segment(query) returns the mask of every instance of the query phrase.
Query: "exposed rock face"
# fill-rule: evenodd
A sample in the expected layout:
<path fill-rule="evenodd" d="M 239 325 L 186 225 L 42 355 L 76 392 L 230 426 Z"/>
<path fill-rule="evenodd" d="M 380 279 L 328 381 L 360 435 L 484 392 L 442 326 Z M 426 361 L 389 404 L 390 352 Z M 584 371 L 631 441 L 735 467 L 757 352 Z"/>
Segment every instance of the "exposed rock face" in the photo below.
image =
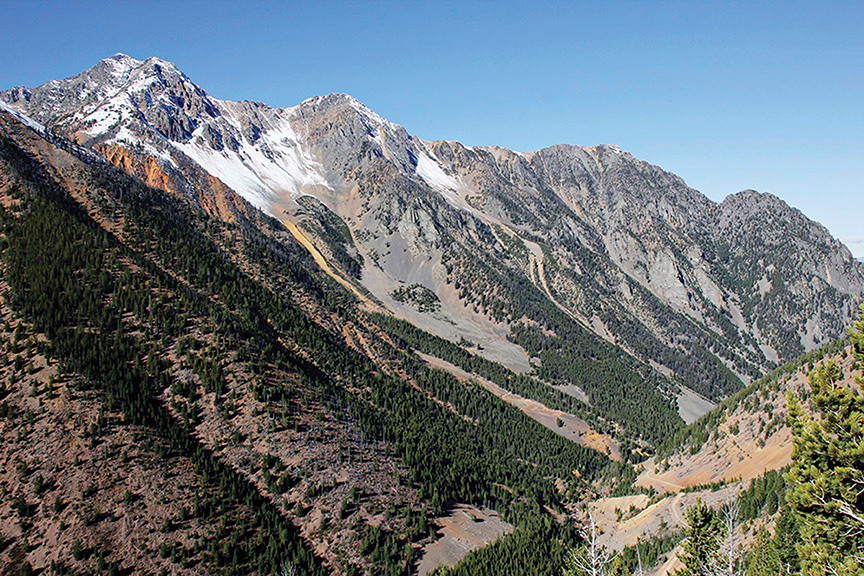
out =
<path fill-rule="evenodd" d="M 855 307 L 861 300 L 861 266 L 842 243 L 832 237 L 823 226 L 810 220 L 798 210 L 790 207 L 777 197 L 749 190 L 727 197 L 719 206 L 717 225 L 717 249 L 721 252 L 724 277 L 729 288 L 736 290 L 748 318 L 753 321 L 765 340 L 771 341 L 781 358 L 788 358 L 805 350 L 809 350 L 841 333 L 856 311 Z"/>
<path fill-rule="evenodd" d="M 154 58 L 142 62 L 119 54 L 74 77 L 32 89 L 15 88 L 0 93 L 0 101 L 85 145 L 96 145 L 109 159 L 159 186 L 195 192 L 207 178 L 234 189 L 254 205 L 281 218 L 322 220 L 311 233 L 327 254 L 349 254 L 362 273 L 346 270 L 387 306 L 437 334 L 485 343 L 483 354 L 513 364 L 525 354 L 504 337 L 517 325 L 549 330 L 544 305 L 565 312 L 567 318 L 707 396 L 722 396 L 772 365 L 839 336 L 864 294 L 864 266 L 822 227 L 773 196 L 744 191 L 716 204 L 674 175 L 632 157 L 615 146 L 555 146 L 523 155 L 498 147 L 468 148 L 456 142 L 425 142 L 385 120 L 349 96 L 337 94 L 312 98 L 291 109 L 275 109 L 259 103 L 222 101 L 211 97 L 171 64 Z M 391 298 L 393 291 L 409 283 L 424 286 L 439 296 L 442 308 L 424 314 Z M 301 195 L 315 195 L 336 217 L 316 216 L 296 202 Z M 210 212 L 226 217 L 239 207 L 215 206 Z M 132 162 L 119 148 L 149 159 Z"/>
<path fill-rule="evenodd" d="M 749 356 L 755 362 L 763 351 L 770 360 L 787 359 L 841 334 L 862 294 L 862 270 L 846 248 L 823 228 L 774 196 L 747 191 L 729 197 L 719 206 L 686 185 L 680 178 L 638 160 L 610 145 L 591 148 L 558 146 L 521 156 L 491 148 L 485 158 L 478 152 L 473 163 L 465 159 L 473 153 L 451 154 L 452 144 L 435 144 L 439 158 L 449 160 L 449 168 L 471 180 L 484 196 L 484 207 L 493 204 L 506 206 L 503 211 L 512 223 L 532 222 L 532 234 L 539 229 L 562 259 L 568 256 L 561 247 L 570 236 L 586 247 L 609 258 L 617 267 L 668 306 L 695 321 L 751 347 L 757 341 L 761 351 Z M 644 320 L 644 311 L 635 315 Z M 570 211 L 560 208 L 562 201 Z"/>
<path fill-rule="evenodd" d="M 175 168 L 187 169 L 185 158 L 239 192 L 257 207 L 265 207 L 282 192 L 294 196 L 306 186 L 326 185 L 316 163 L 304 153 L 288 119 L 290 112 L 251 102 L 228 102 L 212 98 L 172 64 L 155 58 L 139 61 L 118 53 L 77 76 L 60 81 L 52 81 L 36 89 L 15 88 L 2 93 L 1 100 L 53 130 L 86 145 L 113 143 L 141 147 L 139 151 L 158 158 Z"/>
<path fill-rule="evenodd" d="M 102 155 L 112 164 L 137 177 L 149 186 L 168 191 L 176 191 L 170 178 L 163 170 L 155 158 L 131 153 L 127 148 L 112 143 L 101 150 Z"/>
<path fill-rule="evenodd" d="M 4 93 L 4 99 L 40 122 L 54 129 L 98 137 L 120 128 L 127 122 L 150 125 L 169 139 L 178 140 L 189 138 L 203 118 L 216 118 L 219 112 L 203 90 L 195 85 L 172 64 L 153 58 L 140 62 L 122 54 L 118 54 L 75 76 L 61 81 L 52 81 L 32 91 L 24 88 L 17 88 Z"/>

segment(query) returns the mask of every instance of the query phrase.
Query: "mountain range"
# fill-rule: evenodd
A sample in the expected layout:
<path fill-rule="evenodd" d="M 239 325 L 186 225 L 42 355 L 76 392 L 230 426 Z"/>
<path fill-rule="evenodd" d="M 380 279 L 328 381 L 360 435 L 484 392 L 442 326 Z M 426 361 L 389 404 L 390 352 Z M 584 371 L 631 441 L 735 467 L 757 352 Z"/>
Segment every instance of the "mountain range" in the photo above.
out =
<path fill-rule="evenodd" d="M 642 461 L 692 420 L 778 366 L 841 336 L 864 297 L 864 266 L 822 226 L 773 195 L 746 190 L 715 203 L 676 176 L 610 145 L 588 147 L 561 145 L 530 152 L 422 140 L 343 93 L 311 98 L 290 109 L 213 98 L 174 65 L 154 57 L 142 62 L 120 53 L 71 78 L 0 91 L 4 162 L 0 182 L 9 223 L 10 290 L 17 302 L 4 311 L 10 335 L 22 326 L 16 341 L 54 341 L 54 352 L 28 347 L 27 371 L 7 360 L 16 387 L 5 405 L 23 418 L 28 411 L 61 428 L 97 412 L 158 431 L 185 467 L 183 486 L 222 477 L 221 488 L 179 494 L 155 514 L 161 518 L 234 486 L 232 504 L 261 541 L 279 532 L 263 510 L 294 510 L 285 539 L 296 530 L 332 570 L 344 573 L 387 564 L 371 551 L 403 545 L 397 564 L 411 571 L 431 517 L 462 503 L 500 508 L 508 520 L 523 525 L 532 505 L 564 513 L 573 494 L 608 489 L 636 476 L 626 463 Z M 109 302 L 107 312 L 69 300 L 74 318 L 35 295 L 43 272 L 23 256 L 41 254 L 40 267 L 59 266 L 23 230 L 47 246 L 56 244 L 41 219 L 69 226 L 86 252 L 69 262 L 108 262 L 80 270 L 62 269 L 61 279 L 93 274 L 87 286 L 56 285 L 63 294 L 81 290 L 81 302 Z M 104 356 L 121 353 L 155 395 L 143 409 L 126 388 L 113 390 L 103 364 L 78 365 L 81 342 L 92 336 Z M 73 373 L 109 395 L 98 410 L 76 386 Z M 58 484 L 49 488 L 103 522 L 84 500 Z M 72 404 L 69 412 L 41 397 L 57 384 Z M 104 466 L 115 457 L 82 446 L 79 457 Z M 222 526 L 219 533 L 200 533 L 201 549 L 240 529 Z M 50 202 L 19 210 L 21 190 Z M 116 453 L 132 451 L 133 443 L 114 428 Z M 113 497 L 107 480 L 97 490 L 101 511 Z M 194 561 L 230 562 L 219 549 Z M 157 489 L 151 486 L 139 494 L 152 507 Z M 528 523 L 541 540 L 552 528 Z M 59 439 L 45 439 L 44 452 L 57 451 Z M 26 501 L 47 492 L 26 487 Z M 310 563 L 300 546 L 292 561 Z M 177 440 L 170 421 L 190 435 Z M 121 565 L 140 555 L 126 548 Z"/>
<path fill-rule="evenodd" d="M 722 398 L 767 369 L 827 342 L 844 330 L 864 292 L 864 272 L 849 252 L 822 227 L 772 195 L 746 190 L 715 204 L 674 175 L 636 159 L 614 146 L 579 147 L 561 145 L 525 154 L 494 147 L 465 147 L 457 142 L 421 140 L 344 94 L 315 97 L 287 110 L 253 102 L 216 100 L 170 63 L 154 58 L 141 61 L 119 54 L 74 77 L 33 88 L 14 88 L 0 93 L 4 104 L 159 186 L 178 192 L 205 185 L 212 211 L 228 219 L 233 208 L 223 207 L 218 190 L 222 184 L 310 241 L 335 273 L 374 302 L 427 330 L 454 341 L 463 338 L 481 348 L 480 354 L 524 373 L 535 363 L 547 381 L 565 381 L 565 370 L 543 361 L 546 333 L 557 331 L 544 314 L 554 306 L 565 331 L 579 332 L 579 338 L 602 339 L 652 367 L 662 396 L 675 399 L 684 386 L 710 400 Z M 583 397 L 600 404 L 588 382 Z M 428 298 L 431 304 L 421 309 L 416 299 Z"/>

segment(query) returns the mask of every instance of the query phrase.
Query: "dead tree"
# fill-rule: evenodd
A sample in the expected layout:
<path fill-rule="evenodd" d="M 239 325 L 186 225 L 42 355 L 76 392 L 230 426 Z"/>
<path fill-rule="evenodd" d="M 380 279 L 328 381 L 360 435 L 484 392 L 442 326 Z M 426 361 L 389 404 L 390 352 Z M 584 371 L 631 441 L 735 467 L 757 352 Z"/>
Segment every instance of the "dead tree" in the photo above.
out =
<path fill-rule="evenodd" d="M 588 515 L 588 524 L 581 531 L 584 544 L 578 548 L 570 551 L 563 576 L 606 576 L 613 561 L 617 558 L 618 554 L 608 550 L 599 543 L 600 532 L 597 527 L 593 511 L 589 510 Z"/>

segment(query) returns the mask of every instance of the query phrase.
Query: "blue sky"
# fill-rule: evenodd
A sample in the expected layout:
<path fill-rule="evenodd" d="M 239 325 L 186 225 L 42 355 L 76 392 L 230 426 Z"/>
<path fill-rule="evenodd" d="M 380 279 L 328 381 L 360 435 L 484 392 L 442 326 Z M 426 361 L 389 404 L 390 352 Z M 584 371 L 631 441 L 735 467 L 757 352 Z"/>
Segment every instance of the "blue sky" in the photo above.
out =
<path fill-rule="evenodd" d="M 248 99 L 289 107 L 315 94 L 345 91 L 421 138 L 458 140 L 468 145 L 500 145 L 524 152 L 563 142 L 584 145 L 615 143 L 639 158 L 674 172 L 716 201 L 745 187 L 774 193 L 828 227 L 860 257 L 864 251 L 864 2 L 797 2 L 452 2 L 45 2 L 0 1 L 0 88 L 34 85 L 74 74 L 119 51 L 140 59 L 155 55 L 173 62 L 210 93 L 222 99 Z"/>

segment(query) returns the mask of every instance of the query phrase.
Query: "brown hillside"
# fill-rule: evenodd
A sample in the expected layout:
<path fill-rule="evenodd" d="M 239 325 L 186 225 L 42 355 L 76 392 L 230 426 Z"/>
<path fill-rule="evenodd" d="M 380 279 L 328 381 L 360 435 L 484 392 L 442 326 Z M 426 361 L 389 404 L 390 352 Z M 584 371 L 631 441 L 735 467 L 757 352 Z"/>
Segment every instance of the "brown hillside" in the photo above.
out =
<path fill-rule="evenodd" d="M 664 459 L 651 458 L 642 465 L 644 469 L 637 480 L 637 486 L 652 487 L 661 492 L 675 492 L 684 488 L 740 478 L 746 482 L 769 470 L 780 469 L 791 462 L 792 441 L 790 429 L 786 424 L 787 409 L 785 395 L 787 390 L 806 397 L 809 391 L 807 375 L 815 365 L 808 363 L 791 373 L 782 375 L 746 394 L 732 399 L 716 409 L 721 414 L 712 427 L 707 442 L 694 449 L 692 440 L 672 455 Z M 841 367 L 844 375 L 843 384 L 852 384 L 852 352 L 848 347 L 820 362 L 832 359 Z"/>

